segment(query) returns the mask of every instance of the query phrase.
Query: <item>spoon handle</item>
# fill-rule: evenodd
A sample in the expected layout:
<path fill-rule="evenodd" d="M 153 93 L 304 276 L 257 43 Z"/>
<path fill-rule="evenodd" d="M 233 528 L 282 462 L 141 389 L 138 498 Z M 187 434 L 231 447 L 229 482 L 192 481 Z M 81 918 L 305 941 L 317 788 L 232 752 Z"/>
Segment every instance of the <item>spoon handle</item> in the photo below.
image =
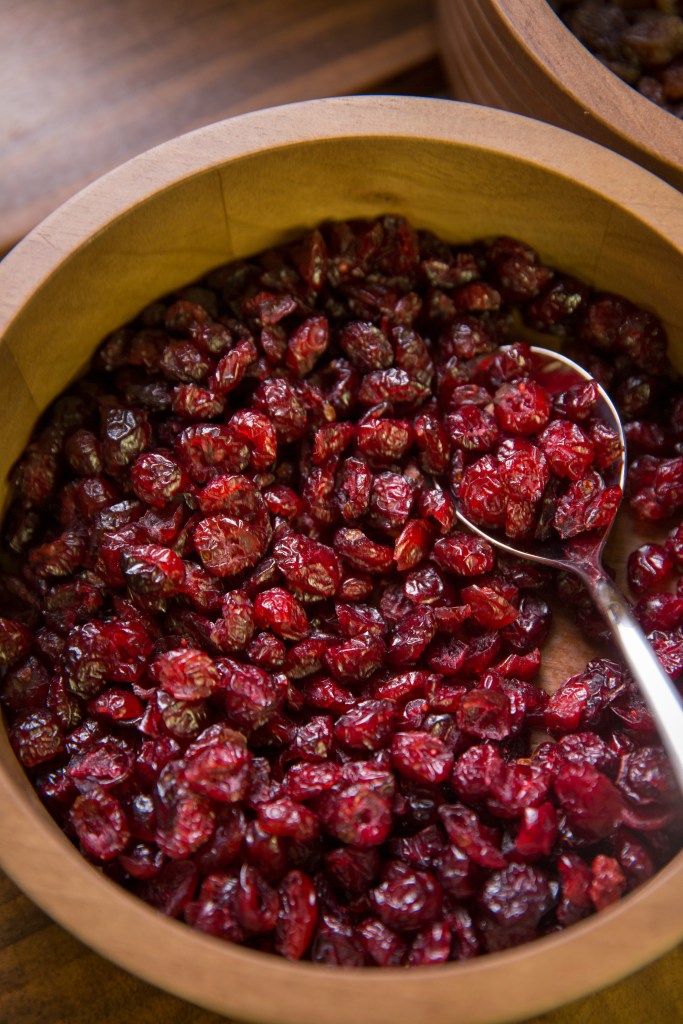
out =
<path fill-rule="evenodd" d="M 650 644 L 635 618 L 628 602 L 609 577 L 602 571 L 592 579 L 586 579 L 596 603 L 608 623 L 632 674 L 637 683 L 655 721 L 662 741 L 670 760 L 673 771 L 683 793 L 683 705 L 673 684 L 662 668 Z"/>

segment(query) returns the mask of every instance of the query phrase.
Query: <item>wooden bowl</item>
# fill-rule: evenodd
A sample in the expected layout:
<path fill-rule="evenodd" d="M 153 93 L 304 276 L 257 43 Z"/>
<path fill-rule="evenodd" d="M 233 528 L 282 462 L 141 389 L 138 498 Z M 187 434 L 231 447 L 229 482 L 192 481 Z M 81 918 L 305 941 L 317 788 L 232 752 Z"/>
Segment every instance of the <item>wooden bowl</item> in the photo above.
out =
<path fill-rule="evenodd" d="M 528 240 L 547 261 L 601 287 L 618 291 L 663 313 L 680 366 L 683 361 L 683 195 L 611 152 L 552 127 L 502 112 L 445 101 L 386 97 L 358 97 L 317 101 L 259 112 L 210 126 L 151 150 L 96 182 L 49 217 L 0 264 L 0 477 L 5 497 L 7 472 L 26 442 L 37 414 L 86 364 L 99 339 L 151 300 L 223 262 L 283 241 L 327 218 L 369 217 L 393 210 L 455 242 L 502 232 Z M 30 897 L 76 936 L 120 965 L 163 988 L 210 1009 L 265 1024 L 383 1024 L 504 1022 L 529 1017 L 611 983 L 663 953 L 683 938 L 683 854 L 621 903 L 561 933 L 516 949 L 442 967 L 403 970 L 341 969 L 287 961 L 224 943 L 164 917 L 108 880 L 86 862 L 47 816 L 15 758 L 0 727 L 0 863 Z"/>
<path fill-rule="evenodd" d="M 456 98 L 522 113 L 573 131 L 625 155 L 650 170 L 679 189 L 683 189 L 683 123 L 672 114 L 656 106 L 604 67 L 572 34 L 544 0 L 436 0 L 442 55 Z"/>

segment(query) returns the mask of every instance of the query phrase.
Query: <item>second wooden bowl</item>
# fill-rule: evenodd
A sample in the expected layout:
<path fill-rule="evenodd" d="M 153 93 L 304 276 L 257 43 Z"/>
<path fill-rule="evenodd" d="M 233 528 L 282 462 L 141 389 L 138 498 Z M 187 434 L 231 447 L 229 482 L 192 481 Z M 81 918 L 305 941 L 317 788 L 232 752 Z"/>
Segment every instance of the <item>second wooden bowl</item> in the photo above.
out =
<path fill-rule="evenodd" d="M 96 182 L 41 224 L 0 265 L 0 507 L 8 496 L 7 475 L 41 411 L 85 366 L 99 340 L 151 301 L 223 262 L 252 254 L 291 238 L 322 221 L 397 213 L 453 242 L 502 233 L 522 238 L 539 250 L 543 259 L 601 288 L 624 293 L 638 303 L 661 312 L 670 335 L 674 360 L 683 369 L 683 196 L 619 156 L 560 130 L 507 113 L 444 101 L 382 97 L 357 97 L 313 102 L 259 112 L 205 128 L 152 150 Z M 156 985 L 213 1010 L 263 1024 L 415 1024 L 490 1024 L 527 1018 L 602 987 L 646 964 L 683 939 L 683 853 L 619 904 L 562 932 L 512 950 L 438 967 L 402 969 L 344 969 L 284 960 L 222 942 L 160 915 L 89 865 L 50 819 L 12 753 L 0 721 L 0 864 L 31 898 L 69 930 L 105 956 Z M 586 662 L 580 634 L 566 621 L 547 656 L 555 685 Z"/>
<path fill-rule="evenodd" d="M 683 189 L 683 123 L 673 115 L 652 103 L 603 66 L 574 36 L 544 0 L 437 0 L 442 55 L 456 98 L 521 113 L 570 130 L 602 144 L 640 163 L 679 189 Z"/>

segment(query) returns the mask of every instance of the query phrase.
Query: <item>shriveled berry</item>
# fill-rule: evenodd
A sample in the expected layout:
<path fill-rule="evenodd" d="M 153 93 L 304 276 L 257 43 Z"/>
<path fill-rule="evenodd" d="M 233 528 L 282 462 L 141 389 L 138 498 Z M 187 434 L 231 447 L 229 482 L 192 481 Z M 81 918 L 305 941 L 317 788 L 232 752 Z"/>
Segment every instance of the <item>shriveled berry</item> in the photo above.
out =
<path fill-rule="evenodd" d="M 554 806 L 551 802 L 545 802 L 536 807 L 528 807 L 523 810 L 520 826 L 515 842 L 515 850 L 522 858 L 531 860 L 547 856 L 551 853 L 558 833 L 556 812 Z"/>
<path fill-rule="evenodd" d="M 228 714 L 238 726 L 257 727 L 266 723 L 273 718 L 283 705 L 286 695 L 286 677 L 271 675 L 254 665 L 247 666 L 225 659 L 219 666 L 226 710 Z"/>
<path fill-rule="evenodd" d="M 395 733 L 391 745 L 392 764 L 400 773 L 408 778 L 432 784 L 443 782 L 449 777 L 453 767 L 453 755 L 441 740 L 426 732 Z"/>
<path fill-rule="evenodd" d="M 575 481 L 580 479 L 593 461 L 595 452 L 593 443 L 578 424 L 564 420 L 554 420 L 540 435 L 538 440 L 552 472 L 557 476 Z"/>
<path fill-rule="evenodd" d="M 194 543 L 202 561 L 208 570 L 218 577 L 228 577 L 233 576 L 256 564 L 264 552 L 263 538 L 242 520 L 223 515 L 213 515 L 201 520 L 194 532 Z"/>
<path fill-rule="evenodd" d="M 496 921 L 508 927 L 522 924 L 536 926 L 540 920 L 553 906 L 554 900 L 552 885 L 547 875 L 540 868 L 528 865 L 512 864 L 507 867 L 494 873 L 485 884 L 481 893 L 480 902 L 483 910 Z"/>
<path fill-rule="evenodd" d="M 125 849 L 130 837 L 126 817 L 116 796 L 95 785 L 76 799 L 70 813 L 70 821 L 82 847 L 89 855 L 103 861 L 110 861 Z"/>
<path fill-rule="evenodd" d="M 454 533 L 447 537 L 438 539 L 435 543 L 433 549 L 433 556 L 438 565 L 451 572 L 467 577 L 482 575 L 491 570 L 495 563 L 495 556 L 492 546 L 486 541 L 472 534 Z"/>
<path fill-rule="evenodd" d="M 179 460 L 187 472 L 196 483 L 205 483 L 220 472 L 229 473 L 239 473 L 247 467 L 250 455 L 249 447 L 230 426 L 221 424 L 195 424 L 185 428 L 177 437 L 175 447 Z"/>
<path fill-rule="evenodd" d="M 306 843 L 317 838 L 319 831 L 319 825 L 317 815 L 303 804 L 297 802 L 290 797 L 284 797 L 276 801 L 260 803 L 258 810 L 258 822 L 263 831 L 269 834 L 288 837 L 299 842 Z"/>
<path fill-rule="evenodd" d="M 499 528 L 503 528 L 505 524 L 507 493 L 501 469 L 497 461 L 491 456 L 487 455 L 466 468 L 459 489 L 459 498 L 464 512 L 468 519 L 477 525 Z"/>
<path fill-rule="evenodd" d="M 436 880 L 428 871 L 405 871 L 381 883 L 371 894 L 372 903 L 378 916 L 389 927 L 398 931 L 414 931 L 435 921 L 440 914 L 442 901 L 442 891 Z"/>
<path fill-rule="evenodd" d="M 220 686 L 220 676 L 211 658 L 202 651 L 192 648 L 182 648 L 170 651 L 156 659 L 154 663 L 154 671 L 161 687 L 172 696 L 180 700 L 200 700 L 211 695 Z"/>
<path fill-rule="evenodd" d="M 112 406 L 104 412 L 101 433 L 101 447 L 104 463 L 114 471 L 132 464 L 137 457 L 147 448 L 151 438 L 151 431 L 147 417 L 143 411 L 130 409 L 119 406 Z"/>
<path fill-rule="evenodd" d="M 278 890 L 280 909 L 276 923 L 275 948 L 284 957 L 291 960 L 298 960 L 302 958 L 310 945 L 318 918 L 317 898 L 314 885 L 309 877 L 303 871 L 295 870 L 289 872 L 283 879 Z"/>
<path fill-rule="evenodd" d="M 594 860 L 592 865 L 593 879 L 589 887 L 590 898 L 597 911 L 601 911 L 620 899 L 627 886 L 627 880 L 616 859 L 599 853 Z"/>
<path fill-rule="evenodd" d="M 496 830 L 482 824 L 476 812 L 460 804 L 444 804 L 438 810 L 449 840 L 469 857 L 474 863 L 486 868 L 500 868 L 505 866 L 506 860 L 499 848 L 498 834 Z"/>
<path fill-rule="evenodd" d="M 350 444 L 355 435 L 354 425 L 349 422 L 333 422 L 322 426 L 315 432 L 312 460 L 315 465 L 321 465 L 333 456 L 341 454 Z"/>
<path fill-rule="evenodd" d="M 456 713 L 456 720 L 459 728 L 464 732 L 482 739 L 501 740 L 510 735 L 511 729 L 510 704 L 506 694 L 496 691 L 475 688 L 464 695 L 460 701 Z"/>
<path fill-rule="evenodd" d="M 301 639 L 308 634 L 309 630 L 308 618 L 302 605 L 285 589 L 276 587 L 264 591 L 257 596 L 254 603 L 254 618 L 257 626 L 262 629 L 268 629 L 284 639 L 289 640 L 296 640 Z"/>
<path fill-rule="evenodd" d="M 494 450 L 500 435 L 496 420 L 490 413 L 474 405 L 463 405 L 454 412 L 447 415 L 445 423 L 450 443 L 455 447 L 468 452 L 490 452 Z"/>
<path fill-rule="evenodd" d="M 546 425 L 550 417 L 551 403 L 548 394 L 542 386 L 530 380 L 523 380 L 503 385 L 496 391 L 493 401 L 495 413 L 499 426 L 509 434 L 527 436 L 539 433 Z"/>
<path fill-rule="evenodd" d="M 32 646 L 31 632 L 20 622 L 6 618 L 0 617 L 0 671 L 3 675 L 8 670 L 28 655 Z"/>
<path fill-rule="evenodd" d="M 151 599 L 168 597 L 181 591 L 185 581 L 185 567 L 183 561 L 177 553 L 170 548 L 159 545 L 133 545 L 121 554 L 121 568 L 125 581 L 132 592 Z"/>
<path fill-rule="evenodd" d="M 591 764 L 577 765 L 568 764 L 561 767 L 554 783 L 555 793 L 562 809 L 572 825 L 592 838 L 601 838 L 612 833 L 619 822 L 622 808 L 622 800 L 620 794 L 608 777 L 598 771 Z"/>
<path fill-rule="evenodd" d="M 498 586 L 473 584 L 461 589 L 461 599 L 470 606 L 472 616 L 482 627 L 489 629 L 501 629 L 513 623 L 517 617 L 518 610 L 506 597 Z"/>
<path fill-rule="evenodd" d="M 253 395 L 253 401 L 258 410 L 268 417 L 274 428 L 279 442 L 288 443 L 298 440 L 304 434 L 308 421 L 308 413 L 294 385 L 284 378 L 272 378 L 261 382 Z"/>
<path fill-rule="evenodd" d="M 164 853 L 173 859 L 182 860 L 199 848 L 213 833 L 215 825 L 215 814 L 207 797 L 192 792 L 186 779 L 182 762 L 173 759 L 162 770 L 156 783 L 155 800 L 157 826 L 155 840 Z"/>
<path fill-rule="evenodd" d="M 392 736 L 397 715 L 396 705 L 390 700 L 381 699 L 361 700 L 350 710 L 338 718 L 334 726 L 335 737 L 342 746 L 351 749 L 376 751 L 387 745 Z"/>
<path fill-rule="evenodd" d="M 389 834 L 392 823 L 391 801 L 389 797 L 379 792 L 367 783 L 355 782 L 340 790 L 322 794 L 318 809 L 321 822 L 324 828 L 330 835 L 346 844 L 361 847 L 379 846 L 384 842 Z"/>
<path fill-rule="evenodd" d="M 244 930 L 238 922 L 235 911 L 235 898 L 238 884 L 237 877 L 217 870 L 207 875 L 201 885 L 198 898 L 187 902 L 183 910 L 185 920 L 196 929 L 227 940 L 239 943 L 243 942 L 245 937 Z"/>
<path fill-rule="evenodd" d="M 58 719 L 49 710 L 37 709 L 23 714 L 15 720 L 9 731 L 9 737 L 12 747 L 24 766 L 30 768 L 51 760 L 64 750 L 64 737 Z"/>
<path fill-rule="evenodd" d="M 327 649 L 324 656 L 325 663 L 332 675 L 340 682 L 352 685 L 360 682 L 370 676 L 381 667 L 386 651 L 386 643 L 374 632 L 363 632 Z"/>
<path fill-rule="evenodd" d="M 436 622 L 434 614 L 428 606 L 416 606 L 406 614 L 400 622 L 395 626 L 389 639 L 387 658 L 388 663 L 394 667 L 403 667 L 415 663 L 426 649 L 436 634 Z"/>
<path fill-rule="evenodd" d="M 253 604 L 245 594 L 239 591 L 230 591 L 222 601 L 222 616 L 214 625 L 211 635 L 212 639 L 222 651 L 229 652 L 243 650 L 251 639 L 256 627 Z"/>
<path fill-rule="evenodd" d="M 151 452 L 140 456 L 131 467 L 131 484 L 134 492 L 143 502 L 157 508 L 163 508 L 174 496 L 187 487 L 187 481 L 183 471 L 175 459 L 159 452 Z"/>
<path fill-rule="evenodd" d="M 241 736 L 242 742 L 226 739 L 188 754 L 185 764 L 185 775 L 191 789 L 195 792 L 220 803 L 235 804 L 244 799 L 247 793 L 249 784 L 249 765 L 252 757 L 246 749 L 245 742 Z"/>
<path fill-rule="evenodd" d="M 674 560 L 665 547 L 652 543 L 642 545 L 630 553 L 627 562 L 627 570 L 629 586 L 637 594 L 641 594 L 654 586 L 661 586 L 674 571 Z"/>
<path fill-rule="evenodd" d="M 360 529 L 344 527 L 336 532 L 334 539 L 334 546 L 336 551 L 346 562 L 351 568 L 372 573 L 384 573 L 391 567 L 393 560 L 393 551 L 390 547 L 378 543 L 372 540 Z"/>
<path fill-rule="evenodd" d="M 323 597 L 330 597 L 336 592 L 342 577 L 341 564 L 335 551 L 330 547 L 302 535 L 291 534 L 274 543 L 273 552 L 278 568 L 292 586 L 307 593 Z"/>
<path fill-rule="evenodd" d="M 413 443 L 414 435 L 413 428 L 407 420 L 387 419 L 370 419 L 356 426 L 356 442 L 361 452 L 376 462 L 382 464 L 395 462 L 402 458 Z"/>
<path fill-rule="evenodd" d="M 403 963 L 406 951 L 405 943 L 401 939 L 398 934 L 377 918 L 368 917 L 359 925 L 357 930 L 364 950 L 374 964 L 378 966 L 399 966 Z"/>
<path fill-rule="evenodd" d="M 143 706 L 140 700 L 132 693 L 117 687 L 110 687 L 88 703 L 88 709 L 91 714 L 103 717 L 113 722 L 132 722 L 142 718 Z"/>

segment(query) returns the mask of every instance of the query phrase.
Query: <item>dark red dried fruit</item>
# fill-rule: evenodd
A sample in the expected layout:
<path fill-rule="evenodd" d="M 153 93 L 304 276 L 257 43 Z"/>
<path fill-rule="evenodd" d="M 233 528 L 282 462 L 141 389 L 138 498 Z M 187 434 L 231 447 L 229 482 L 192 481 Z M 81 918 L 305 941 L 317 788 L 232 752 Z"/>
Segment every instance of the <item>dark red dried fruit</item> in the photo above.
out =
<path fill-rule="evenodd" d="M 598 771 L 589 764 L 579 765 L 566 764 L 560 768 L 554 783 L 555 792 L 561 807 L 571 824 L 591 838 L 601 838 L 612 833 L 621 819 L 622 802 L 620 794 L 608 777 Z"/>
<path fill-rule="evenodd" d="M 543 387 L 530 380 L 523 380 L 501 386 L 494 395 L 494 407 L 499 426 L 509 434 L 526 436 L 539 433 L 547 424 L 550 416 L 551 406 L 549 396 Z"/>
<path fill-rule="evenodd" d="M 236 519 L 223 515 L 213 515 L 201 520 L 194 532 L 194 544 L 203 563 L 210 572 L 219 577 L 231 577 L 256 564 L 264 552 L 263 538 L 259 536 L 255 529 L 240 519 Z"/>
<path fill-rule="evenodd" d="M 51 760 L 64 750 L 64 738 L 58 718 L 48 710 L 39 709 L 23 714 L 15 720 L 9 731 L 10 742 L 15 752 L 25 767 L 32 768 L 37 765 Z"/>
<path fill-rule="evenodd" d="M 415 780 L 433 784 L 442 782 L 449 778 L 453 765 L 453 754 L 442 741 L 426 732 L 415 731 L 395 734 L 392 740 L 391 751 L 392 764 L 405 777 Z"/>
<path fill-rule="evenodd" d="M 660 545 L 651 543 L 642 545 L 630 553 L 627 563 L 628 582 L 634 593 L 641 594 L 652 587 L 662 585 L 673 572 L 674 568 L 674 559 L 665 548 Z"/>
<path fill-rule="evenodd" d="M 275 941 L 276 950 L 287 959 L 298 960 L 302 958 L 310 945 L 318 918 L 317 901 L 315 889 L 309 877 L 303 871 L 295 870 L 288 873 L 282 881 L 279 888 L 280 910 L 276 924 Z"/>
<path fill-rule="evenodd" d="M 388 927 L 401 931 L 414 931 L 435 921 L 438 917 L 441 909 L 442 897 L 441 889 L 431 873 L 420 871 L 401 870 L 378 886 L 371 894 L 371 899 L 377 915 Z"/>
<path fill-rule="evenodd" d="M 512 864 L 507 867 L 492 874 L 484 886 L 480 898 L 482 909 L 495 921 L 508 928 L 520 925 L 536 926 L 540 920 L 551 908 L 554 901 L 551 881 L 541 869 L 533 866 Z"/>
<path fill-rule="evenodd" d="M 353 709 L 342 715 L 335 724 L 334 729 L 336 740 L 343 746 L 353 750 L 366 750 L 374 751 L 382 748 L 387 744 L 394 731 L 397 709 L 394 703 L 388 700 L 375 699 L 358 702 Z"/>
<path fill-rule="evenodd" d="M 287 590 L 277 587 L 264 591 L 257 596 L 254 603 L 254 618 L 257 626 L 263 629 L 269 629 L 286 640 L 296 640 L 301 639 L 308 634 L 309 630 L 308 620 L 304 608 Z"/>
<path fill-rule="evenodd" d="M 342 574 L 340 562 L 334 550 L 305 536 L 290 534 L 275 542 L 273 546 L 273 553 L 278 567 L 286 579 L 293 587 L 306 593 L 322 597 L 332 596 L 338 588 Z"/>
<path fill-rule="evenodd" d="M 615 858 L 600 854 L 594 859 L 592 867 L 593 879 L 588 890 L 592 903 L 598 911 L 602 910 L 619 900 L 626 888 L 627 880 Z"/>
<path fill-rule="evenodd" d="M 162 689 L 179 700 L 199 700 L 209 696 L 220 686 L 220 676 L 211 658 L 200 650 L 191 648 L 181 648 L 162 655 L 154 662 L 154 672 Z"/>
<path fill-rule="evenodd" d="M 246 741 L 238 732 L 233 739 L 226 737 L 220 741 L 188 753 L 185 763 L 185 776 L 190 787 L 193 791 L 220 803 L 237 804 L 245 798 L 249 785 L 249 768 L 251 756 L 246 749 Z"/>
<path fill-rule="evenodd" d="M 187 480 L 183 471 L 176 460 L 159 452 L 152 452 L 140 456 L 131 468 L 131 484 L 136 495 L 147 504 L 157 508 L 162 508 L 176 495 L 187 487 Z"/>
<path fill-rule="evenodd" d="M 110 861 L 124 850 L 128 843 L 130 836 L 125 815 L 118 800 L 114 795 L 99 787 L 95 786 L 76 798 L 70 813 L 70 821 L 85 852 L 99 860 Z"/>
<path fill-rule="evenodd" d="M 387 838 L 392 824 L 391 803 L 388 797 L 362 782 L 356 782 L 336 792 L 325 793 L 320 799 L 319 812 L 322 825 L 330 835 L 346 844 L 361 847 L 380 846 Z"/>

